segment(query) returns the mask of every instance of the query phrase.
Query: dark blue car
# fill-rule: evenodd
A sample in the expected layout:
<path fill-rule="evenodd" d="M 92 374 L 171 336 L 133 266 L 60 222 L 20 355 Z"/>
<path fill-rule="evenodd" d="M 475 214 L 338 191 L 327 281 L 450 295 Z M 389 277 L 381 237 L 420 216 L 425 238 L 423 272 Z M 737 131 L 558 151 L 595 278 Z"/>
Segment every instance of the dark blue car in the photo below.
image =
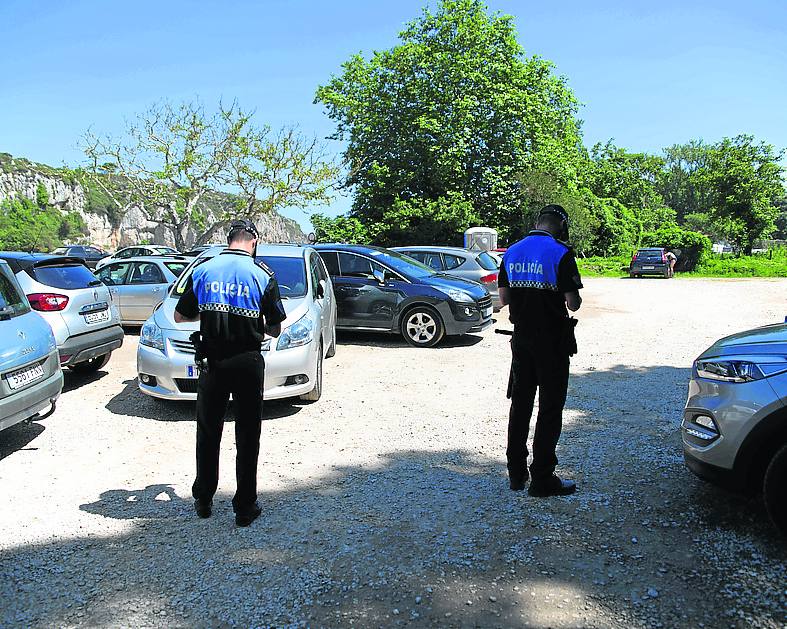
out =
<path fill-rule="evenodd" d="M 387 249 L 369 246 L 330 244 L 321 244 L 314 246 L 325 263 L 332 280 L 337 304 L 337 328 L 401 333 L 409 344 L 420 347 L 433 347 L 446 335 L 458 335 L 482 330 L 492 324 L 492 300 L 487 289 L 479 283 L 441 274 L 409 257 Z"/>

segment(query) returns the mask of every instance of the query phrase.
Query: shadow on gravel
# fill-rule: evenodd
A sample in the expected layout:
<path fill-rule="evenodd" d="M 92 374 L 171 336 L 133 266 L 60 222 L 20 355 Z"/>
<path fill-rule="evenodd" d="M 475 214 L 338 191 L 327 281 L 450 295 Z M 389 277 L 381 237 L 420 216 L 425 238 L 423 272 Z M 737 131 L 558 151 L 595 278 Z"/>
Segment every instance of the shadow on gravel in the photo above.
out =
<path fill-rule="evenodd" d="M 339 345 L 346 345 L 372 347 L 408 348 L 414 351 L 424 351 L 423 349 L 410 346 L 401 335 L 381 332 L 380 333 L 360 331 L 337 330 L 337 341 Z M 427 351 L 431 351 L 461 347 L 469 347 L 477 344 L 483 340 L 483 336 L 475 334 L 445 336 L 437 346 Z"/>
<path fill-rule="evenodd" d="M 124 381 L 124 389 L 112 398 L 106 405 L 107 409 L 114 414 L 168 422 L 195 421 L 196 413 L 196 403 L 192 401 L 177 401 L 154 398 L 139 391 L 137 379 Z M 297 400 L 274 400 L 263 403 L 263 420 L 274 420 L 293 416 L 299 412 L 304 404 Z M 226 421 L 234 421 L 233 406 L 230 400 Z"/>
<path fill-rule="evenodd" d="M 704 556 L 700 519 L 676 512 L 692 494 L 647 470 L 631 473 L 641 463 L 630 442 L 618 455 L 602 447 L 608 469 L 622 467 L 629 482 L 602 483 L 602 478 L 588 479 L 577 496 L 542 501 L 508 489 L 503 461 L 466 451 L 394 451 L 365 466 L 336 466 L 330 471 L 284 490 L 260 490 L 261 518 L 246 530 L 234 527 L 229 495 L 217 494 L 211 519 L 198 520 L 187 497 L 177 497 L 169 485 L 152 485 L 140 490 L 112 489 L 79 508 L 97 518 L 125 519 L 123 532 L 50 541 L 0 550 L 0 625 L 284 626 L 388 626 L 673 627 L 717 626 L 725 612 L 724 627 L 775 626 L 783 603 L 784 550 L 772 546 L 765 554 L 750 544 L 735 556 L 737 572 L 722 564 L 723 572 Z M 588 445 L 570 430 L 562 454 L 564 470 L 586 456 Z M 750 582 L 768 602 L 729 601 L 725 596 Z M 738 605 L 749 615 L 739 621 Z M 590 377 L 582 386 L 595 387 Z"/>
<path fill-rule="evenodd" d="M 63 369 L 64 383 L 62 393 L 66 393 L 90 384 L 96 382 L 106 376 L 109 372 L 101 370 L 87 374 L 82 374 L 76 373 L 66 368 Z"/>
<path fill-rule="evenodd" d="M 40 434 L 44 432 L 45 427 L 39 423 L 35 422 L 23 422 L 0 431 L 0 461 L 13 453 L 23 450 L 37 450 L 37 447 L 28 447 Z"/>

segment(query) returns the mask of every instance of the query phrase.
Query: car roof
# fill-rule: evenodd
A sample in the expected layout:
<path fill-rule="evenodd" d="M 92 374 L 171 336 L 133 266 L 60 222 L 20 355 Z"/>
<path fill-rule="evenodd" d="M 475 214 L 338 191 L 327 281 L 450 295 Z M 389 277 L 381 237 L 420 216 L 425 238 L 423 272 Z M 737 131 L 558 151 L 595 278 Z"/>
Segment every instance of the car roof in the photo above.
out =
<path fill-rule="evenodd" d="M 163 254 L 161 255 L 156 255 L 134 256 L 127 258 L 125 258 L 108 263 L 111 264 L 119 264 L 129 262 L 169 262 L 174 261 L 189 264 L 193 259 L 192 257 L 175 254 Z"/>
<path fill-rule="evenodd" d="M 664 248 L 656 247 L 643 247 L 638 249 L 638 251 L 660 251 L 664 250 Z"/>
<path fill-rule="evenodd" d="M 482 250 L 475 251 L 466 249 L 461 247 L 449 246 L 430 246 L 420 245 L 416 246 L 392 247 L 391 249 L 395 251 L 402 251 L 406 250 L 411 251 L 431 251 L 456 254 L 457 253 L 472 256 L 476 254 L 480 254 Z"/>
<path fill-rule="evenodd" d="M 263 244 L 258 244 L 256 249 L 255 256 L 261 256 L 303 258 L 305 252 L 313 248 L 311 245 L 293 244 L 286 243 L 278 244 L 273 244 L 265 243 Z M 217 245 L 206 249 L 200 253 L 198 257 L 213 257 L 228 247 L 225 245 Z M 153 258 L 159 258 L 163 256 L 156 256 Z"/>

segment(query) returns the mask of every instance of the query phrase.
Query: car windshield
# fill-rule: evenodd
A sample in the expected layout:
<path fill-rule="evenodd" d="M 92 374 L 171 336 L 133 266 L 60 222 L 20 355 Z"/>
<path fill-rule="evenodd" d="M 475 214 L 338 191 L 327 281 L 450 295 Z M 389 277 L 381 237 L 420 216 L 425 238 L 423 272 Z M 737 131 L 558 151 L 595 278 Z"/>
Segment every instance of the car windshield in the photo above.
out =
<path fill-rule="evenodd" d="M 297 298 L 305 296 L 307 292 L 305 265 L 303 258 L 297 257 L 257 256 L 254 260 L 262 262 L 272 270 L 279 286 L 281 298 Z M 169 295 L 173 298 L 179 298 L 185 291 L 188 280 L 196 267 L 210 260 L 212 256 L 199 259 L 190 267 L 182 273 L 174 289 Z"/>
<path fill-rule="evenodd" d="M 37 281 L 50 287 L 71 290 L 87 288 L 91 286 L 95 286 L 100 284 L 100 280 L 98 280 L 88 268 L 81 264 L 59 264 L 34 267 L 27 271 L 30 276 Z"/>
<path fill-rule="evenodd" d="M 152 247 L 152 249 L 155 253 L 162 254 L 174 254 L 178 252 L 174 249 L 170 247 L 164 246 L 158 246 L 156 247 Z"/>
<path fill-rule="evenodd" d="M 373 249 L 367 253 L 378 261 L 407 276 L 422 278 L 431 276 L 435 274 L 435 270 L 411 257 L 392 250 L 381 250 Z"/>
<path fill-rule="evenodd" d="M 30 310 L 29 306 L 24 298 L 12 273 L 6 265 L 0 265 L 0 319 L 11 317 L 23 314 Z"/>
<path fill-rule="evenodd" d="M 165 262 L 165 266 L 176 276 L 179 277 L 185 268 L 186 268 L 187 264 L 182 262 Z"/>
<path fill-rule="evenodd" d="M 662 254 L 661 250 L 654 250 L 639 250 L 637 254 L 637 259 L 656 260 L 662 260 Z"/>

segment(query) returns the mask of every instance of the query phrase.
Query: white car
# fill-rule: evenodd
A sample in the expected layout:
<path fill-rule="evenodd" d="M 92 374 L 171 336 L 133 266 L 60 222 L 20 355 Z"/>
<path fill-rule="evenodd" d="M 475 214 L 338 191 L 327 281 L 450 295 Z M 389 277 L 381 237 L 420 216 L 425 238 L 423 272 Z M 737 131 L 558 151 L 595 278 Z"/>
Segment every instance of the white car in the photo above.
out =
<path fill-rule="evenodd" d="M 336 303 L 330 278 L 323 262 L 315 250 L 307 246 L 291 245 L 259 245 L 255 256 L 274 271 L 287 316 L 280 337 L 264 341 L 262 350 L 265 360 L 264 399 L 299 398 L 315 402 L 322 393 L 323 358 L 334 356 L 336 343 Z M 188 336 L 199 328 L 199 323 L 174 323 L 174 309 L 194 268 L 222 251 L 223 247 L 214 247 L 201 253 L 184 271 L 167 297 L 142 327 L 137 357 L 139 387 L 142 392 L 155 397 L 173 400 L 196 400 L 198 372 L 194 360 L 194 348 Z"/>
<path fill-rule="evenodd" d="M 122 248 L 110 256 L 103 258 L 96 263 L 96 270 L 100 269 L 108 264 L 133 257 L 163 255 L 178 255 L 177 251 L 171 247 L 160 245 L 140 245 Z"/>

